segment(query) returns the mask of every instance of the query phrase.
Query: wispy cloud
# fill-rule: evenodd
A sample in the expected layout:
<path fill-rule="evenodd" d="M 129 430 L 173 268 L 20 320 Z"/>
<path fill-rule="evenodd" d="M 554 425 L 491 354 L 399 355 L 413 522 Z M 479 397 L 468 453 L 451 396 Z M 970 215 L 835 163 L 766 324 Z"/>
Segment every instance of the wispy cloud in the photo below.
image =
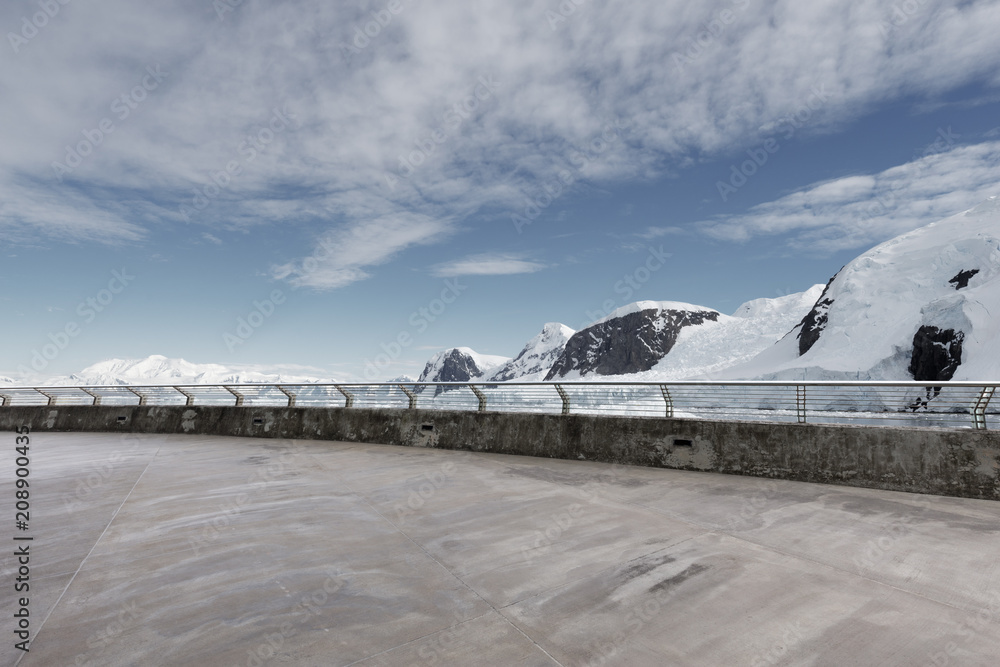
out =
<path fill-rule="evenodd" d="M 637 233 L 636 236 L 648 240 L 674 235 L 682 235 L 690 233 L 687 229 L 676 226 L 652 226 L 641 232 Z"/>
<path fill-rule="evenodd" d="M 438 277 L 449 277 L 495 275 L 508 275 L 532 273 L 548 268 L 544 264 L 527 260 L 520 255 L 512 254 L 496 254 L 489 253 L 469 256 L 465 258 L 437 265 L 432 268 L 432 274 Z"/>
<path fill-rule="evenodd" d="M 746 214 L 722 216 L 698 224 L 703 232 L 717 239 L 742 242 L 754 237 L 770 235 L 792 235 L 787 242 L 790 249 L 823 252 L 864 247 L 967 209 L 1000 192 L 1000 142 L 987 142 L 973 145 L 957 147 L 921 158 L 872 175 L 855 175 L 813 184 L 774 201 L 754 206 Z"/>
<path fill-rule="evenodd" d="M 831 101 L 813 114 L 809 129 L 819 132 L 840 125 L 882 101 L 917 94 L 936 95 L 980 80 L 998 81 L 1000 5 L 988 0 L 942 0 L 921 4 L 920 13 L 892 31 L 879 29 L 892 15 L 884 2 L 823 0 L 813 2 L 724 0 L 695 3 L 674 0 L 582 5 L 553 31 L 545 4 L 532 0 L 413 3 L 361 47 L 349 48 L 372 15 L 356 4 L 298 0 L 278 3 L 244 2 L 221 21 L 212 4 L 173 0 L 153 4 L 106 0 L 68 5 L 16 53 L 6 43 L 0 54 L 0 90 L 6 91 L 0 137 L 0 237 L 8 241 L 35 235 L 110 243 L 143 241 L 149 230 L 168 225 L 189 234 L 306 222 L 346 249 L 316 256 L 306 247 L 272 273 L 296 285 L 334 289 L 362 279 L 407 246 L 438 242 L 475 212 L 523 209 L 524 196 L 573 166 L 574 153 L 586 150 L 609 122 L 618 122 L 623 137 L 574 175 L 601 185 L 654 175 L 758 140 L 760 128 L 797 111 L 815 86 L 824 85 Z M 179 208 L 223 180 L 220 195 L 188 226 Z M 52 165 L 92 137 L 87 158 L 58 184 Z M 296 129 L 268 136 L 263 130 L 277 108 L 296 113 Z M 16 31 L 29 5 L 5 2 L 0 8 L 0 26 Z M 707 24 L 737 6 L 720 39 L 701 40 Z M 152 66 L 169 73 L 156 89 L 133 94 Z M 95 131 L 108 118 L 115 129 L 97 142 Z M 496 83 L 487 99 L 480 87 L 484 78 Z M 127 116 L 115 100 L 132 99 Z M 236 160 L 240 174 L 225 173 Z"/>
<path fill-rule="evenodd" d="M 345 225 L 321 236 L 316 243 L 316 250 L 304 259 L 272 267 L 272 273 L 275 278 L 289 280 L 293 285 L 323 289 L 332 289 L 345 286 L 368 277 L 367 268 L 385 263 L 399 252 L 411 246 L 433 242 L 448 235 L 453 229 L 447 221 L 433 219 L 425 216 L 401 214 Z"/>

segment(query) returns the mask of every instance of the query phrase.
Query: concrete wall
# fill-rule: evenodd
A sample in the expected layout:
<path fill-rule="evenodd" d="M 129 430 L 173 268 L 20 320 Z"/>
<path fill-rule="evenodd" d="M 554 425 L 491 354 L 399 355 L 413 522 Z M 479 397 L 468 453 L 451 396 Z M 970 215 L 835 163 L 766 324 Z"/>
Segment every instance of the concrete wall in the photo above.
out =
<path fill-rule="evenodd" d="M 1000 431 L 985 431 L 784 424 L 620 417 L 356 408 L 324 408 L 137 406 L 0 407 L 0 430 L 26 425 L 34 431 L 78 431 L 200 434 L 345 441 L 465 450 L 707 471 L 966 497 L 1000 500 Z"/>

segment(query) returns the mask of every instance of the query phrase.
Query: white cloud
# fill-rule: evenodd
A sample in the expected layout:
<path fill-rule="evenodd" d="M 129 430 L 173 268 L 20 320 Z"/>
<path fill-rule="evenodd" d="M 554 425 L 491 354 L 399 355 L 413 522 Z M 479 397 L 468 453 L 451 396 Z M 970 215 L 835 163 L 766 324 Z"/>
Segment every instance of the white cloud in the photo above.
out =
<path fill-rule="evenodd" d="M 725 216 L 698 223 L 703 232 L 717 239 L 741 242 L 757 236 L 791 234 L 788 244 L 791 249 L 825 252 L 869 246 L 893 236 L 944 218 L 972 207 L 991 196 L 1000 193 L 1000 142 L 986 142 L 975 145 L 956 147 L 903 164 L 873 175 L 856 175 L 814 184 L 776 200 L 752 207 L 746 214 Z"/>
<path fill-rule="evenodd" d="M 220 20 L 211 4 L 176 0 L 152 4 L 105 0 L 100 3 L 70 3 L 15 54 L 8 43 L 0 51 L 0 90 L 7 91 L 0 117 L 0 236 L 10 240 L 31 232 L 99 241 L 140 240 L 153 226 L 182 224 L 179 207 L 220 177 L 228 181 L 193 221 L 211 230 L 305 223 L 325 226 L 330 237 L 359 250 L 316 259 L 322 267 L 303 273 L 301 258 L 274 271 L 296 284 L 325 288 L 348 285 L 410 245 L 435 242 L 475 211 L 518 211 L 564 168 L 601 185 L 656 174 L 759 140 L 759 130 L 800 109 L 818 85 L 829 91 L 829 100 L 813 113 L 812 131 L 832 129 L 887 100 L 914 95 L 933 96 L 984 79 L 1000 85 L 1000 4 L 986 0 L 930 0 L 888 30 L 893 8 L 876 0 L 817 0 L 585 3 L 553 30 L 545 15 L 559 4 L 524 0 L 411 3 L 364 46 L 345 58 L 356 32 L 371 20 L 370 9 L 347 3 L 294 0 L 280 3 L 244 2 Z M 73 188 L 58 188 L 52 165 L 105 119 L 115 127 L 65 180 Z M 158 65 L 169 74 L 121 119 L 113 104 L 142 84 L 147 68 Z M 296 114 L 295 128 L 276 133 L 249 158 L 248 136 L 259 136 L 277 108 Z M 580 168 L 575 151 L 587 153 L 608 123 L 619 121 L 622 135 Z M 0 25 L 16 29 L 29 5 L 5 2 L 0 8 Z M 713 25 L 723 9 L 734 10 L 732 21 Z M 451 222 L 399 224 L 402 218 Z M 224 173 L 235 161 L 238 175 Z M 496 84 L 483 90 L 482 76 Z"/>
<path fill-rule="evenodd" d="M 321 236 L 317 241 L 315 251 L 302 260 L 272 267 L 272 275 L 278 279 L 286 279 L 296 286 L 324 289 L 333 289 L 345 286 L 368 277 L 365 268 L 387 262 L 398 253 L 411 246 L 433 242 L 449 234 L 451 230 L 449 222 L 416 215 L 395 215 L 382 217 L 337 228 Z"/>
<path fill-rule="evenodd" d="M 482 275 L 507 275 L 532 273 L 545 269 L 546 265 L 524 259 L 522 255 L 512 254 L 503 254 L 486 253 L 471 256 L 458 260 L 437 265 L 432 270 L 432 274 L 438 277 L 452 277 Z"/>
<path fill-rule="evenodd" d="M 644 231 L 636 234 L 638 237 L 649 240 L 660 238 L 664 236 L 679 235 L 683 235 L 689 233 L 686 229 L 676 226 L 665 226 L 661 227 L 655 226 L 650 226 Z"/>

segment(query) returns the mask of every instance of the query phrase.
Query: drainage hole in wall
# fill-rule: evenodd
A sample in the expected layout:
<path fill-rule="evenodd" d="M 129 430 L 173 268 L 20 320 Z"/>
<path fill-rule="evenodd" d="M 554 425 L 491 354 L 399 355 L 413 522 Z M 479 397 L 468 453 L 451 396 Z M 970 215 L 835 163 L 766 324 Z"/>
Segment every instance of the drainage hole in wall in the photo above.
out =
<path fill-rule="evenodd" d="M 253 425 L 262 425 L 264 421 L 262 417 L 253 417 L 252 420 Z"/>
<path fill-rule="evenodd" d="M 693 447 L 693 441 L 688 439 L 675 439 L 673 443 L 675 447 Z"/>
<path fill-rule="evenodd" d="M 434 428 L 433 424 L 422 424 L 421 426 L 421 430 L 424 431 L 432 431 L 435 429 Z"/>
<path fill-rule="evenodd" d="M 127 416 L 121 415 L 117 417 L 117 421 L 119 422 L 123 422 L 127 421 Z"/>

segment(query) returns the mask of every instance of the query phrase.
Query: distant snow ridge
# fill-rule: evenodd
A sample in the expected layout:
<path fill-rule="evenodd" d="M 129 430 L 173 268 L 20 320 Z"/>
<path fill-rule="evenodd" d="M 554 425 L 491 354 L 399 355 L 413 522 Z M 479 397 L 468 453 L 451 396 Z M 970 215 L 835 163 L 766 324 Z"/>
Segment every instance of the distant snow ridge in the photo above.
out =
<path fill-rule="evenodd" d="M 727 371 L 727 375 L 773 379 L 972 380 L 995 380 L 1000 374 L 1000 249 L 1000 203 L 995 196 L 975 208 L 892 239 L 854 259 L 833 278 L 817 304 L 786 338 L 748 363 Z"/>
<path fill-rule="evenodd" d="M 568 326 L 558 323 L 546 323 L 539 334 L 530 340 L 516 357 L 508 361 L 491 374 L 488 379 L 502 382 L 515 380 L 528 381 L 540 380 L 545 376 L 562 353 L 568 341 L 576 332 Z"/>
<path fill-rule="evenodd" d="M 161 355 L 153 355 L 143 359 L 113 359 L 97 363 L 76 374 L 47 381 L 46 385 L 150 385 L 267 383 L 309 384 L 320 382 L 333 382 L 333 379 L 323 379 L 307 376 L 263 372 L 255 367 L 236 368 L 215 364 L 195 364 L 182 359 L 171 359 Z"/>
<path fill-rule="evenodd" d="M 445 350 L 434 355 L 427 363 L 417 382 L 465 382 L 475 378 L 481 378 L 490 373 L 510 360 L 506 357 L 491 355 L 482 355 L 467 347 L 458 347 Z"/>

